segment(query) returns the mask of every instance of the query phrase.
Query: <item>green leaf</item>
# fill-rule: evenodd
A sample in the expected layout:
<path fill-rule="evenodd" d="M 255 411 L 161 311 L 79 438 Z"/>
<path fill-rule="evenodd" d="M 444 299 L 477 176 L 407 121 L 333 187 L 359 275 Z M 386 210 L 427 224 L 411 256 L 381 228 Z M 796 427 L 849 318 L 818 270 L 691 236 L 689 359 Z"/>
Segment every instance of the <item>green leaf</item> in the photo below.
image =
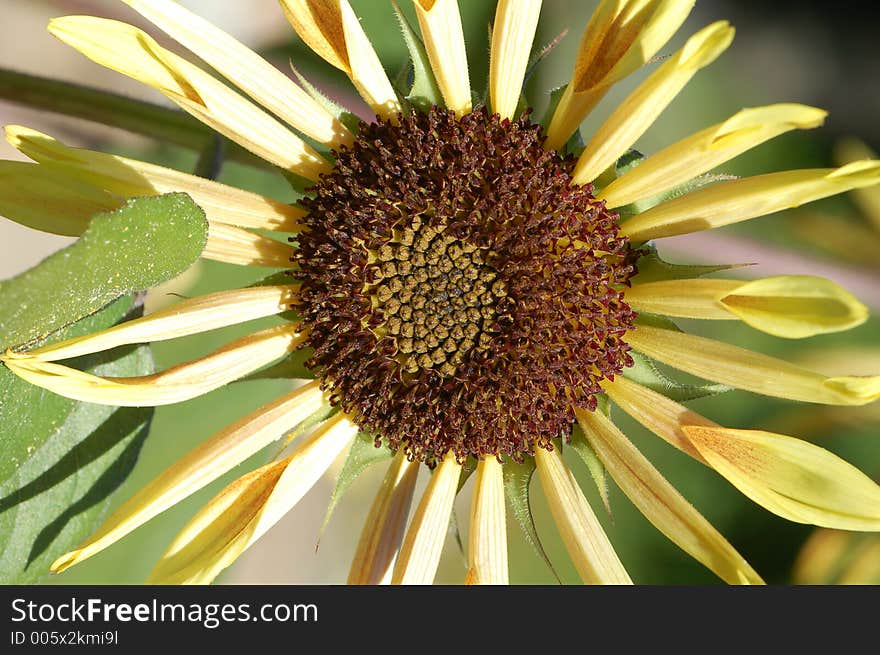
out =
<path fill-rule="evenodd" d="M 433 106 L 444 106 L 443 98 L 436 81 L 425 47 L 402 12 L 396 1 L 392 1 L 392 5 L 396 14 L 404 40 L 409 51 L 412 62 L 413 72 L 413 83 L 406 99 L 421 111 L 427 111 Z"/>
<path fill-rule="evenodd" d="M 677 402 L 684 402 L 700 398 L 714 396 L 732 390 L 728 385 L 706 383 L 697 385 L 680 383 L 663 373 L 652 359 L 638 352 L 630 351 L 635 365 L 624 370 L 623 374 L 626 378 L 660 393 Z"/>
<path fill-rule="evenodd" d="M 609 496 L 609 491 L 606 470 L 603 464 L 589 443 L 579 425 L 575 423 L 572 433 L 569 445 L 582 460 L 586 465 L 596 485 L 598 492 L 608 514 L 612 515 Z M 597 408 L 597 411 L 605 411 Z"/>
<path fill-rule="evenodd" d="M 654 245 L 648 244 L 640 249 L 648 252 L 638 260 L 638 274 L 633 278 L 633 282 L 640 284 L 654 281 L 674 279 L 691 279 L 723 271 L 751 266 L 753 264 L 698 265 L 683 265 L 670 263 L 662 259 Z"/>
<path fill-rule="evenodd" d="M 196 261 L 206 244 L 207 228 L 204 212 L 185 194 L 169 194 L 164 196 L 130 200 L 120 210 L 96 216 L 78 241 L 48 258 L 34 268 L 10 280 L 0 283 L 0 349 L 34 342 L 99 310 L 124 295 L 158 285 L 180 274 Z"/>
<path fill-rule="evenodd" d="M 0 439 L 5 455 L 0 461 L 0 584 L 29 584 L 42 580 L 53 560 L 85 539 L 103 519 L 111 502 L 111 496 L 132 470 L 148 430 L 153 408 L 118 408 L 77 402 L 58 396 L 20 380 L 4 367 L 0 367 Z M 149 346 L 116 350 L 80 358 L 77 367 L 98 375 L 120 377 L 146 375 L 154 371 Z M 111 304 L 108 308 L 69 327 L 57 336 L 72 337 L 116 324 L 131 305 L 131 296 Z"/>
<path fill-rule="evenodd" d="M 561 581 L 544 549 L 536 528 L 530 506 L 529 489 L 531 480 L 536 468 L 534 459 L 527 456 L 522 464 L 511 461 L 506 462 L 503 467 L 504 486 L 507 505 L 512 512 L 527 541 L 537 556 L 542 559 L 559 582 Z"/>
<path fill-rule="evenodd" d="M 347 457 L 338 477 L 333 491 L 330 500 L 320 532 L 322 535 L 338 503 L 354 481 L 368 468 L 372 465 L 392 458 L 395 453 L 383 443 L 376 448 L 374 436 L 366 432 L 360 432 L 349 450 Z"/>

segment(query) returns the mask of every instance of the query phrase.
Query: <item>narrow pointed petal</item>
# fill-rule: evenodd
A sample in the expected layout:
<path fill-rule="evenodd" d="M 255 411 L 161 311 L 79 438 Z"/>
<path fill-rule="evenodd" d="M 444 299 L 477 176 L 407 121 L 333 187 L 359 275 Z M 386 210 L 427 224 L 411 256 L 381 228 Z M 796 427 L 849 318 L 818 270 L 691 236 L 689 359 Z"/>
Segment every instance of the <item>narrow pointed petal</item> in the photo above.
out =
<path fill-rule="evenodd" d="M 389 579 L 403 539 L 419 468 L 418 462 L 409 462 L 401 449 L 390 465 L 365 522 L 348 577 L 348 584 L 359 585 L 373 585 L 382 584 Z"/>
<path fill-rule="evenodd" d="M 289 311 L 292 302 L 297 297 L 298 285 L 255 287 L 219 292 L 181 301 L 141 318 L 130 320 L 105 330 L 20 353 L 12 353 L 12 357 L 20 357 L 26 360 L 49 362 L 105 351 L 119 346 L 160 341 L 201 333 Z"/>
<path fill-rule="evenodd" d="M 542 448 L 536 448 L 535 460 L 541 483 L 555 522 L 571 558 L 583 581 L 588 584 L 632 584 L 631 580 L 578 484 L 565 463 L 559 450 L 549 451 Z"/>
<path fill-rule="evenodd" d="M 319 174 L 330 172 L 330 165 L 313 149 L 281 123 L 218 80 L 182 58 L 158 45 L 155 40 L 139 29 L 121 22 L 88 16 L 68 16 L 50 21 L 49 32 L 97 63 L 128 76 L 157 90 L 204 123 L 267 161 L 310 180 L 317 180 Z"/>
<path fill-rule="evenodd" d="M 852 376 L 828 377 L 781 360 L 711 339 L 664 329 L 640 325 L 627 335 L 627 342 L 636 350 L 678 369 L 706 379 L 761 394 L 801 401 L 834 405 L 864 405 L 880 398 L 880 376 L 856 377 Z"/>
<path fill-rule="evenodd" d="M 75 550 L 60 557 L 51 565 L 52 572 L 60 572 L 88 558 L 106 548 L 162 512 L 172 507 L 249 458 L 320 410 L 327 402 L 318 381 L 314 381 L 261 408 L 224 429 L 178 460 L 151 482 L 143 487 L 108 518 L 100 528 Z"/>
<path fill-rule="evenodd" d="M 770 511 L 791 521 L 847 530 L 880 531 L 880 487 L 860 471 L 837 456 L 813 444 L 788 436 L 761 431 L 732 429 L 719 427 L 682 425 L 682 430 L 711 466 L 748 497 Z"/>
<path fill-rule="evenodd" d="M 799 585 L 833 584 L 846 555 L 852 544 L 853 534 L 849 532 L 829 529 L 816 529 L 801 548 L 792 570 L 792 583 Z"/>
<path fill-rule="evenodd" d="M 321 105 L 280 71 L 249 48 L 215 26 L 171 0 L 122 0 L 129 6 L 199 57 L 245 92 L 258 103 L 293 127 L 332 149 L 353 142 L 352 134 Z"/>
<path fill-rule="evenodd" d="M 490 94 L 493 111 L 505 119 L 512 119 L 520 102 L 525 74 L 528 64 L 540 15 L 542 0 L 500 0 L 497 7 L 495 21 L 493 26 L 490 61 Z"/>
<path fill-rule="evenodd" d="M 622 223 L 620 232 L 635 242 L 696 232 L 719 227 L 799 206 L 812 201 L 855 189 L 872 186 L 880 183 L 880 161 L 860 161 L 835 169 L 809 169 L 774 173 L 714 184 L 660 204 Z"/>
<path fill-rule="evenodd" d="M 405 536 L 392 575 L 392 584 L 432 584 L 439 563 L 447 533 L 461 471 L 461 466 L 457 463 L 454 455 L 450 452 L 434 471 Z"/>
<path fill-rule="evenodd" d="M 438 84 L 447 107 L 460 116 L 470 113 L 472 108 L 470 80 L 462 23 L 457 0 L 413 0 L 418 20 L 428 56 Z"/>
<path fill-rule="evenodd" d="M 652 59 L 684 22 L 694 5 L 694 0 L 602 0 L 592 16 L 582 36 L 571 80 L 553 116 L 548 130 L 547 149 L 557 150 L 565 144 L 594 106 L 598 103 L 613 84 L 632 73 Z"/>
<path fill-rule="evenodd" d="M 11 371 L 30 383 L 71 399 L 99 404 L 119 406 L 155 406 L 181 402 L 200 396 L 245 376 L 292 352 L 304 338 L 295 332 L 296 327 L 286 324 L 243 337 L 200 359 L 185 363 L 153 375 L 133 378 L 104 378 L 54 363 L 41 361 L 8 352 L 0 358 Z"/>
<path fill-rule="evenodd" d="M 209 225 L 208 240 L 202 256 L 211 259 L 236 265 L 278 268 L 290 268 L 294 252 L 291 245 L 271 238 L 229 225 L 213 223 Z"/>
<path fill-rule="evenodd" d="M 690 279 L 657 281 L 634 286 L 625 292 L 626 302 L 639 311 L 685 318 L 708 319 L 739 319 L 758 330 L 784 338 L 803 338 L 850 329 L 865 322 L 869 314 L 867 307 L 851 294 L 832 281 L 812 276 L 776 276 L 747 282 L 717 279 Z"/>
<path fill-rule="evenodd" d="M 597 194 L 597 198 L 606 200 L 608 208 L 618 207 L 664 192 L 707 172 L 768 140 L 794 129 L 809 129 L 817 127 L 823 123 L 828 112 L 811 107 L 797 104 L 779 104 L 742 110 L 724 122 L 701 131 L 655 154 L 605 187 Z"/>
<path fill-rule="evenodd" d="M 92 217 L 96 214 L 114 210 L 122 206 L 122 200 L 99 188 L 78 182 L 59 171 L 54 171 L 38 165 L 24 162 L 0 161 L 0 215 L 29 228 L 65 236 L 80 236 L 87 228 Z"/>
<path fill-rule="evenodd" d="M 476 472 L 471 517 L 469 541 L 469 565 L 468 578 L 472 584 L 493 585 L 505 585 L 509 583 L 505 500 L 502 466 L 494 457 L 487 457 L 479 461 Z"/>
<path fill-rule="evenodd" d="M 671 57 L 630 95 L 618 107 L 596 133 L 580 157 L 573 173 L 574 182 L 582 185 L 591 182 L 631 148 L 697 72 L 714 61 L 732 42 L 734 30 L 726 21 L 718 21 L 703 29 L 688 40 L 684 47 Z"/>
<path fill-rule="evenodd" d="M 853 197 L 863 214 L 871 223 L 876 230 L 880 230 L 880 187 L 874 186 L 854 190 Z M 864 143 L 854 139 L 845 139 L 835 150 L 835 157 L 840 165 L 862 160 L 874 160 L 878 158 L 876 153 Z"/>
<path fill-rule="evenodd" d="M 77 180 L 122 197 L 165 194 L 171 192 L 186 192 L 205 211 L 209 221 L 245 227 L 287 232 L 299 231 L 298 219 L 306 214 L 303 209 L 276 200 L 175 170 L 118 156 L 68 146 L 49 136 L 28 128 L 19 126 L 6 126 L 5 131 L 7 142 L 32 159 L 44 165 L 40 169 L 70 182 Z"/>
<path fill-rule="evenodd" d="M 681 429 L 682 424 L 695 425 L 717 426 L 717 424 L 662 394 L 620 375 L 612 381 L 605 380 L 602 384 L 603 389 L 610 399 L 634 419 L 649 430 L 669 443 L 704 464 L 709 465 Z"/>
<path fill-rule="evenodd" d="M 297 444 L 289 456 L 260 468 L 236 480 L 217 495 L 183 528 L 158 562 L 148 582 L 152 584 L 208 584 L 291 510 L 327 470 L 333 462 L 353 441 L 359 429 L 342 414 L 328 420 L 311 435 Z"/>
<path fill-rule="evenodd" d="M 393 118 L 401 109 L 397 96 L 375 51 L 347 0 L 279 0 L 289 21 L 297 33 L 310 48 L 329 63 L 347 74 L 363 99 L 379 117 L 386 119 Z"/>
<path fill-rule="evenodd" d="M 686 552 L 730 584 L 763 584 L 762 579 L 724 537 L 679 493 L 610 420 L 600 413 L 574 410 L 588 440 L 620 488 L 647 519 L 659 530 Z"/>

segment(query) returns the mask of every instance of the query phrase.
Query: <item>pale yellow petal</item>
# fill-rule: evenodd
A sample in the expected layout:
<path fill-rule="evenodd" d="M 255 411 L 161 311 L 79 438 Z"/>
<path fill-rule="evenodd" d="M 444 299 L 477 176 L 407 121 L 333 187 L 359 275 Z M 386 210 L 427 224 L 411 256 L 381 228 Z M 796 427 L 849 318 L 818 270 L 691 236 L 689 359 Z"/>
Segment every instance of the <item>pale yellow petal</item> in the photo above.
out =
<path fill-rule="evenodd" d="M 217 223 L 209 223 L 207 244 L 201 256 L 206 258 L 237 265 L 279 268 L 290 268 L 294 252 L 293 247 L 289 244 L 236 227 Z"/>
<path fill-rule="evenodd" d="M 854 199 L 864 215 L 872 224 L 876 230 L 880 230 L 880 187 L 875 186 L 856 189 L 853 194 Z M 840 165 L 862 160 L 877 160 L 877 154 L 863 142 L 853 139 L 844 139 L 835 149 L 835 157 Z"/>
<path fill-rule="evenodd" d="M 70 16 L 52 20 L 48 29 L 52 34 L 97 63 L 135 79 L 157 90 L 210 127 L 269 162 L 310 180 L 317 180 L 319 175 L 330 171 L 330 165 L 313 149 L 280 122 L 218 80 L 184 59 L 160 46 L 144 32 L 130 25 L 116 21 L 88 16 Z"/>
<path fill-rule="evenodd" d="M 766 141 L 791 130 L 815 128 L 823 123 L 828 112 L 811 107 L 797 104 L 778 104 L 764 107 L 744 109 L 726 121 L 701 131 L 651 156 L 634 168 L 612 182 L 597 194 L 597 198 L 604 199 L 609 208 L 619 207 L 664 192 L 707 172 Z"/>
<path fill-rule="evenodd" d="M 686 552 L 730 584 L 763 584 L 762 579 L 724 537 L 679 493 L 610 420 L 601 413 L 575 410 L 578 419 L 590 444 L 620 488 L 651 523 Z"/>
<path fill-rule="evenodd" d="M 121 0 L 131 7 L 199 57 L 245 92 L 258 103 L 290 125 L 324 145 L 334 148 L 352 143 L 354 137 L 337 119 L 300 87 L 259 55 L 220 29 L 171 0 Z"/>
<path fill-rule="evenodd" d="M 717 424 L 662 394 L 620 375 L 612 381 L 607 380 L 602 383 L 603 389 L 610 399 L 629 415 L 649 430 L 669 443 L 702 463 L 709 465 L 681 429 L 682 424 L 695 425 L 717 426 Z"/>
<path fill-rule="evenodd" d="M 810 169 L 773 173 L 714 184 L 660 204 L 622 223 L 620 232 L 635 242 L 695 232 L 718 227 L 791 208 L 825 197 L 880 183 L 880 161 L 860 161 L 835 169 Z"/>
<path fill-rule="evenodd" d="M 504 119 L 512 119 L 520 102 L 525 73 L 528 65 L 541 10 L 542 0 L 499 0 L 493 27 L 490 60 L 490 94 L 492 110 Z"/>
<path fill-rule="evenodd" d="M 379 117 L 386 119 L 394 118 L 401 109 L 395 92 L 375 51 L 347 0 L 279 0 L 289 21 L 299 36 L 321 57 L 347 74 L 362 97 Z"/>
<path fill-rule="evenodd" d="M 854 536 L 851 532 L 829 529 L 815 529 L 799 552 L 792 571 L 793 584 L 804 585 L 833 584 L 846 555 L 850 549 Z"/>
<path fill-rule="evenodd" d="M 295 327 L 285 324 L 238 339 L 202 358 L 175 366 L 163 372 L 147 376 L 128 378 L 105 378 L 54 363 L 41 361 L 8 353 L 0 358 L 11 371 L 30 383 L 71 399 L 99 404 L 119 406 L 155 406 L 181 402 L 200 396 L 245 376 L 292 352 L 304 338 L 295 331 Z"/>
<path fill-rule="evenodd" d="M 205 332 L 281 313 L 289 310 L 298 293 L 299 285 L 255 287 L 218 292 L 178 302 L 144 317 L 128 321 L 99 332 L 70 339 L 21 353 L 11 353 L 11 357 L 44 362 L 61 360 L 104 351 L 120 346 L 166 340 Z"/>
<path fill-rule="evenodd" d="M 99 188 L 82 183 L 63 174 L 38 165 L 24 162 L 0 161 L 0 215 L 29 228 L 65 236 L 79 236 L 85 231 L 93 215 L 117 209 L 124 204 L 123 200 Z"/>
<path fill-rule="evenodd" d="M 428 56 L 439 87 L 447 107 L 460 116 L 471 112 L 472 106 L 469 72 L 462 23 L 457 0 L 413 0 L 418 20 Z"/>
<path fill-rule="evenodd" d="M 739 319 L 758 330 L 783 338 L 802 338 L 849 329 L 861 324 L 869 317 L 868 309 L 854 296 L 832 281 L 812 276 L 774 276 L 748 282 L 718 279 L 696 279 L 666 280 L 634 285 L 624 293 L 628 304 L 640 311 L 685 318 L 708 319 Z"/>
<path fill-rule="evenodd" d="M 836 584 L 842 585 L 875 585 L 880 584 L 880 538 L 874 537 L 866 543 L 857 551 Z"/>
<path fill-rule="evenodd" d="M 632 582 L 578 484 L 565 463 L 559 450 L 550 451 L 537 447 L 535 459 L 540 480 L 555 522 L 571 558 L 583 581 L 589 584 L 631 584 Z"/>
<path fill-rule="evenodd" d="M 548 131 L 547 149 L 555 150 L 561 148 L 596 104 L 613 84 L 630 74 L 652 59 L 684 22 L 694 4 L 694 0 L 602 0 L 592 16 L 582 36 L 571 81 L 554 113 Z"/>
<path fill-rule="evenodd" d="M 626 340 L 636 350 L 678 369 L 709 380 L 765 395 L 801 401 L 834 405 L 864 405 L 880 398 L 880 376 L 855 377 L 851 376 L 829 377 L 768 356 L 711 339 L 665 329 L 641 325 L 627 334 Z"/>
<path fill-rule="evenodd" d="M 106 520 L 101 527 L 76 549 L 58 558 L 51 566 L 51 571 L 60 572 L 94 555 L 243 462 L 320 410 L 329 401 L 320 389 L 318 381 L 314 381 L 259 409 L 224 429 L 179 459 L 151 482 L 141 488 Z"/>
<path fill-rule="evenodd" d="M 734 30 L 726 21 L 718 21 L 703 29 L 688 40 L 684 47 L 671 57 L 630 95 L 624 100 L 595 134 L 580 157 L 573 173 L 574 183 L 586 184 L 592 181 L 630 149 L 698 71 L 713 62 L 732 42 Z"/>
<path fill-rule="evenodd" d="M 744 494 L 773 513 L 792 521 L 845 530 L 880 531 L 880 487 L 860 471 L 837 456 L 813 444 L 791 437 L 762 431 L 742 430 L 717 427 L 683 425 L 682 430 L 711 466 Z"/>
<path fill-rule="evenodd" d="M 364 524 L 348 577 L 348 584 L 367 585 L 383 584 L 390 578 L 396 557 L 402 542 L 419 469 L 419 462 L 409 462 L 404 452 L 400 450 L 390 465 Z"/>
<path fill-rule="evenodd" d="M 339 415 L 327 421 L 312 434 L 297 444 L 289 456 L 258 469 L 238 479 L 223 490 L 198 512 L 177 536 L 159 560 L 148 581 L 153 584 L 207 584 L 280 520 L 307 493 L 341 453 L 352 443 L 359 429 L 343 415 Z"/>
<path fill-rule="evenodd" d="M 67 180 L 72 187 L 74 179 L 122 197 L 157 195 L 173 192 L 186 192 L 204 210 L 209 221 L 245 227 L 287 232 L 299 231 L 300 226 L 298 220 L 306 214 L 301 208 L 240 189 L 167 168 L 118 156 L 68 146 L 49 136 L 28 128 L 19 126 L 7 126 L 4 131 L 10 144 L 32 159 L 43 164 L 42 170 L 52 172 L 47 174 Z"/>
<path fill-rule="evenodd" d="M 468 576 L 472 584 L 495 585 L 505 585 L 509 583 L 505 499 L 502 465 L 492 456 L 481 459 L 477 466 L 472 503 L 469 543 L 469 569 Z"/>
<path fill-rule="evenodd" d="M 453 454 L 449 453 L 434 471 L 411 522 L 406 534 L 392 574 L 392 584 L 431 584 L 436 573 L 448 529 L 461 470 Z"/>

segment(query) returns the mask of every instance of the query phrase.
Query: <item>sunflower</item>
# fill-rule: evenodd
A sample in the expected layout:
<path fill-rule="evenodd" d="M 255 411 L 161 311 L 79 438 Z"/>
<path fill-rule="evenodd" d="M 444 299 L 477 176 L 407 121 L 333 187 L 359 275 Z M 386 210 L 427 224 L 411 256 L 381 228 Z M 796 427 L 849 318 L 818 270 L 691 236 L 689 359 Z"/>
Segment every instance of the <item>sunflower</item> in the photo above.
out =
<path fill-rule="evenodd" d="M 607 473 L 657 529 L 728 583 L 761 583 L 759 575 L 638 450 L 611 420 L 611 402 L 664 440 L 716 471 L 756 503 L 789 520 L 845 530 L 880 530 L 880 487 L 849 464 L 815 445 L 781 434 L 723 427 L 686 408 L 679 401 L 727 387 L 809 403 L 862 406 L 880 397 L 880 377 L 830 377 L 751 351 L 681 331 L 672 318 L 737 320 L 780 337 L 797 338 L 852 328 L 867 319 L 867 309 L 833 282 L 809 276 L 781 276 L 751 281 L 702 277 L 712 271 L 664 263 L 653 240 L 735 223 L 880 181 L 880 161 L 858 161 L 836 169 L 795 170 L 733 180 L 707 173 L 779 133 L 821 125 L 826 112 L 793 103 L 746 109 L 647 158 L 630 149 L 693 76 L 727 50 L 735 30 L 724 20 L 707 25 L 658 65 L 584 144 L 576 134 L 582 121 L 614 84 L 651 61 L 687 18 L 694 0 L 603 0 L 585 28 L 569 84 L 556 94 L 546 119 L 536 122 L 522 93 L 541 8 L 540 0 L 500 0 L 493 23 L 488 97 L 473 94 L 457 0 L 414 0 L 421 38 L 401 20 L 414 65 L 402 93 L 391 83 L 347 0 L 280 0 L 295 32 L 322 58 L 345 73 L 376 116 L 369 124 L 326 102 L 304 80 L 298 85 L 236 40 L 170 0 L 123 0 L 242 92 L 166 49 L 141 30 L 121 22 L 78 15 L 51 21 L 50 32 L 95 61 L 149 85 L 224 136 L 285 171 L 307 192 L 294 206 L 186 174 L 114 156 L 72 148 L 25 128 L 7 127 L 8 139 L 49 175 L 91 200 L 90 209 L 113 208 L 131 196 L 185 191 L 205 209 L 211 227 L 205 258 L 288 269 L 288 273 L 262 285 L 194 298 L 95 334 L 3 357 L 6 367 L 33 384 L 80 401 L 118 405 L 155 405 L 186 401 L 286 357 L 304 357 L 313 379 L 213 436 L 125 502 L 88 541 L 53 563 L 57 572 L 88 558 L 285 435 L 291 448 L 227 486 L 192 518 L 161 557 L 150 581 L 208 583 L 294 506 L 340 454 L 365 440 L 392 457 L 357 546 L 349 583 L 430 583 L 434 578 L 457 493 L 474 472 L 466 582 L 507 583 L 507 505 L 530 535 L 527 485 L 535 470 L 562 539 L 583 582 L 624 584 L 632 581 L 562 455 L 568 448 L 584 458 L 601 487 Z M 128 344 L 175 338 L 272 315 L 289 319 L 196 360 L 145 378 L 108 379 L 74 370 L 56 362 Z M 657 362 L 718 384 L 684 388 L 659 371 Z M 424 463 L 431 479 L 410 518 L 416 475 Z M 258 234 L 254 229 L 290 234 L 291 246 Z"/>

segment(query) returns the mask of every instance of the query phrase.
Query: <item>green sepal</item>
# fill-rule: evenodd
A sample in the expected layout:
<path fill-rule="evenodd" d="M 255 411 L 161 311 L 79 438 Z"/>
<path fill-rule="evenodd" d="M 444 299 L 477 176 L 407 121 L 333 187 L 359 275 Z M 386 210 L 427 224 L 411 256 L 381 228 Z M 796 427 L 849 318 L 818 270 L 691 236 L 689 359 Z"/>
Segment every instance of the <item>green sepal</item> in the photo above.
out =
<path fill-rule="evenodd" d="M 162 196 L 131 199 L 119 210 L 95 216 L 87 229 L 75 243 L 49 257 L 32 269 L 0 284 L 0 348 L 31 344 L 105 307 L 122 296 L 158 285 L 180 275 L 198 259 L 207 241 L 207 223 L 204 212 L 186 194 L 175 193 Z"/>
<path fill-rule="evenodd" d="M 504 489 L 508 507 L 513 514 L 525 538 L 537 556 L 542 559 L 557 580 L 561 585 L 561 581 L 540 540 L 531 510 L 529 492 L 530 483 L 536 469 L 536 465 L 533 457 L 525 457 L 523 463 L 518 463 L 511 461 L 506 462 L 503 467 Z"/>
<path fill-rule="evenodd" d="M 303 75 L 294 67 L 292 62 L 289 62 L 291 70 L 306 93 L 338 120 L 347 128 L 356 134 L 359 130 L 361 119 L 356 115 L 330 99 L 309 82 L 307 78 Z"/>
<path fill-rule="evenodd" d="M 701 398 L 714 396 L 734 389 L 728 385 L 707 383 L 703 384 L 685 384 L 672 379 L 660 370 L 652 358 L 631 350 L 630 354 L 634 362 L 634 366 L 624 369 L 623 374 L 626 378 L 660 393 L 677 402 L 684 402 Z"/>
<path fill-rule="evenodd" d="M 396 15 L 405 42 L 410 54 L 412 69 L 412 84 L 406 96 L 406 100 L 417 109 L 425 113 L 433 106 L 445 106 L 443 98 L 435 77 L 424 45 L 401 10 L 397 2 L 392 0 L 392 6 Z"/>
<path fill-rule="evenodd" d="M 640 257 L 637 263 L 638 273 L 631 281 L 637 284 L 641 284 L 656 281 L 676 279 L 692 279 L 724 271 L 752 266 L 748 263 L 716 265 L 684 265 L 671 263 L 663 260 L 653 243 L 647 243 L 639 249 L 647 253 Z"/>
<path fill-rule="evenodd" d="M 360 432 L 355 439 L 350 448 L 342 468 L 336 481 L 320 531 L 322 536 L 337 505 L 354 481 L 367 469 L 373 465 L 390 459 L 396 454 L 382 442 L 377 448 L 375 444 L 375 437 L 367 432 Z"/>
<path fill-rule="evenodd" d="M 613 517 L 610 502 L 606 469 L 586 438 L 580 425 L 575 423 L 568 446 L 578 455 L 587 467 L 595 483 L 597 490 L 609 517 Z M 597 407 L 596 411 L 600 411 L 608 416 L 608 402 L 606 397 L 604 401 L 604 407 Z"/>
<path fill-rule="evenodd" d="M 45 578 L 52 561 L 87 538 L 103 520 L 112 502 L 112 496 L 132 471 L 149 428 L 154 408 L 121 408 L 73 401 L 25 382 L 0 365 L 0 440 L 4 452 L 0 462 L 0 584 L 32 584 Z M 75 366 L 92 374 L 114 377 L 131 377 L 151 374 L 154 368 L 149 346 L 121 348 L 77 358 Z M 135 301 L 135 313 L 131 315 L 133 296 L 125 296 L 104 309 L 56 333 L 53 340 L 76 337 L 110 327 L 120 321 L 139 314 L 139 301 Z"/>

